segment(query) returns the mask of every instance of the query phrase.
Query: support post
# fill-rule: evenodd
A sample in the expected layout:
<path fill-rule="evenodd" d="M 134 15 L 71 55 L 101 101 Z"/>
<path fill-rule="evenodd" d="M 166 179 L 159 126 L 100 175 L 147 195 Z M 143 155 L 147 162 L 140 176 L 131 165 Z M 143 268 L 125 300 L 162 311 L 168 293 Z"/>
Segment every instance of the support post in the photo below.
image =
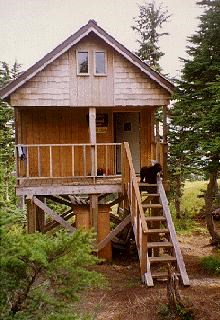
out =
<path fill-rule="evenodd" d="M 18 196 L 18 207 L 19 209 L 24 210 L 25 206 L 25 196 Z"/>
<path fill-rule="evenodd" d="M 44 231 L 45 223 L 45 214 L 44 210 L 43 210 L 37 206 L 36 207 L 36 231 L 44 232 L 42 231 Z M 37 197 L 43 202 L 45 202 L 45 198 L 43 197 Z"/>
<path fill-rule="evenodd" d="M 89 211 L 89 205 L 87 204 L 83 204 L 79 205 L 75 205 L 73 206 L 75 214 L 76 214 L 76 228 L 79 229 L 89 230 L 90 226 Z"/>
<path fill-rule="evenodd" d="M 27 229 L 28 233 L 34 233 L 36 230 L 36 211 L 37 211 L 35 203 L 31 200 L 33 199 L 27 199 Z"/>
<path fill-rule="evenodd" d="M 163 164 L 162 162 L 163 170 L 163 177 L 165 185 L 167 184 L 168 174 L 167 162 L 168 158 L 168 144 L 167 142 L 169 129 L 168 124 L 167 117 L 168 119 L 168 106 L 164 106 L 163 109 Z"/>
<path fill-rule="evenodd" d="M 94 194 L 93 193 L 90 197 L 90 218 L 91 224 L 97 234 L 98 232 L 98 195 Z"/>
<path fill-rule="evenodd" d="M 92 176 L 96 176 L 97 173 L 95 152 L 96 136 L 96 108 L 89 108 L 89 128 L 90 144 L 92 145 L 91 148 L 91 174 Z"/>
<path fill-rule="evenodd" d="M 159 122 L 160 121 L 156 120 L 156 159 L 159 163 L 160 161 L 160 139 L 159 126 Z"/>
<path fill-rule="evenodd" d="M 110 207 L 107 205 L 99 205 L 98 224 L 98 242 L 99 242 L 107 237 L 106 236 L 110 233 Z M 107 260 L 107 261 L 111 261 L 112 259 L 112 249 L 111 240 L 107 245 L 98 252 L 98 256 Z"/>

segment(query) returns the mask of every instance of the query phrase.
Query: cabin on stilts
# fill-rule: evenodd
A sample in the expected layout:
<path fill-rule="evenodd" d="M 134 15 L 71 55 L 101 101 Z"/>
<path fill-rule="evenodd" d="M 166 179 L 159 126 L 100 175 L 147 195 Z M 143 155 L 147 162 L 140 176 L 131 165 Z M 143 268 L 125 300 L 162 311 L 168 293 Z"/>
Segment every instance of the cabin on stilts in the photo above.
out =
<path fill-rule="evenodd" d="M 111 261 L 112 251 L 112 243 L 126 243 L 130 237 L 129 230 L 133 230 L 135 240 L 139 256 L 141 277 L 143 282 L 150 286 L 154 286 L 154 279 L 167 278 L 166 264 L 171 263 L 176 267 L 176 271 L 184 285 L 189 285 L 189 281 L 171 217 L 163 184 L 159 177 L 153 193 L 146 192 L 140 193 L 140 185 L 146 188 L 148 184 L 140 184 L 138 175 L 141 166 L 151 165 L 152 160 L 159 161 L 163 167 L 163 183 L 167 181 L 167 109 L 174 86 L 160 74 L 152 69 L 105 31 L 93 20 L 89 20 L 88 24 L 82 27 L 26 71 L 21 74 L 0 91 L 1 98 L 9 102 L 15 109 L 17 185 L 16 195 L 24 198 L 27 206 L 27 226 L 28 232 L 40 231 L 44 232 L 60 226 L 72 232 L 79 228 L 94 228 L 97 233 L 97 242 L 96 249 L 101 257 Z M 163 137 L 155 127 L 155 113 L 158 107 L 163 107 Z M 59 215 L 47 204 L 52 201 L 66 206 L 69 209 Z M 117 203 L 118 213 L 112 212 L 111 207 Z M 114 230 L 110 226 L 110 221 L 114 222 Z"/>

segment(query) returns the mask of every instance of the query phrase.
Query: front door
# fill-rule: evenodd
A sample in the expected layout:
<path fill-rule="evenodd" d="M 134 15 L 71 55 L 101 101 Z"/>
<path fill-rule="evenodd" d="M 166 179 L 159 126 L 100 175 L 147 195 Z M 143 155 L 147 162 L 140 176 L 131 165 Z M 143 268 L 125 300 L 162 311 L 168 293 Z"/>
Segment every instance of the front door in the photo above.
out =
<path fill-rule="evenodd" d="M 134 168 L 136 173 L 140 173 L 140 113 L 138 112 L 120 112 L 114 114 L 115 136 L 115 142 L 119 143 L 124 142 L 128 142 L 131 152 Z M 116 160 L 117 166 L 117 173 L 121 172 L 121 153 L 119 148 L 117 148 Z"/>

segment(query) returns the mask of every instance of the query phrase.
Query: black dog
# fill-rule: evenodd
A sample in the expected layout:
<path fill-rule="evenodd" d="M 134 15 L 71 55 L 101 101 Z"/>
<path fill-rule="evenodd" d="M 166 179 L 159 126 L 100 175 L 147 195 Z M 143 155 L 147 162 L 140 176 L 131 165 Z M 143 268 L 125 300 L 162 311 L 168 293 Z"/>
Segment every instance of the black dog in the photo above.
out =
<path fill-rule="evenodd" d="M 150 184 L 156 184 L 157 182 L 157 174 L 162 171 L 162 166 L 158 163 L 157 163 L 152 166 L 147 167 L 147 166 L 142 167 L 140 171 L 140 182 L 144 182 Z M 154 193 L 157 191 L 157 187 L 151 187 L 147 186 L 149 187 L 140 187 L 140 191 L 147 191 L 149 192 Z"/>

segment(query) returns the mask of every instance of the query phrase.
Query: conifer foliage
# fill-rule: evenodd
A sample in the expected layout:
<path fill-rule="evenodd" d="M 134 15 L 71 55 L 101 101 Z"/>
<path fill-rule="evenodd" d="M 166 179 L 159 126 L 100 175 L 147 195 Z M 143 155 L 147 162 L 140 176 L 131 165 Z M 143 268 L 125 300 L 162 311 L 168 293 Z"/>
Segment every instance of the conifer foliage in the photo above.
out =
<path fill-rule="evenodd" d="M 13 123 L 14 113 L 12 108 L 9 104 L 4 101 L 0 100 L 0 185 L 1 189 L 0 196 L 0 201 L 10 201 L 10 188 L 13 188 L 11 175 L 13 170 L 15 169 L 14 158 L 14 128 Z M 15 62 L 11 68 L 6 62 L 0 62 L 0 88 L 4 87 L 7 84 L 18 76 L 21 65 Z M 14 189 L 12 194 L 11 191 L 11 196 L 14 192 Z"/>
<path fill-rule="evenodd" d="M 70 320 L 80 320 L 84 319 L 74 313 L 74 302 L 77 298 L 77 292 L 91 286 L 99 286 L 104 284 L 102 276 L 95 272 L 87 270 L 87 266 L 95 264 L 98 260 L 92 253 L 94 239 L 92 234 L 84 231 L 78 231 L 72 234 L 62 231 L 52 234 L 45 234 L 39 233 L 29 234 L 23 229 L 22 216 L 20 211 L 14 207 L 13 206 L 0 208 L 1 223 L 0 232 L 1 232 L 0 253 L 0 276 L 1 280 L 0 301 L 0 318 L 6 320 L 16 319 L 23 320 L 33 319 L 38 320 L 53 320 L 57 319 Z"/>
<path fill-rule="evenodd" d="M 139 49 L 137 55 L 143 60 L 149 63 L 149 65 L 157 71 L 161 71 L 159 63 L 160 58 L 165 54 L 160 51 L 159 42 L 161 37 L 169 34 L 166 32 L 159 32 L 164 24 L 167 22 L 170 16 L 168 13 L 168 10 L 163 8 L 161 2 L 157 7 L 155 1 L 151 1 L 139 6 L 139 13 L 138 17 L 134 18 L 135 20 L 135 25 L 131 27 L 139 34 L 140 40 L 136 40 L 139 44 Z"/>
<path fill-rule="evenodd" d="M 190 58 L 184 60 L 184 67 L 182 71 L 182 79 L 178 83 L 178 91 L 176 97 L 177 101 L 171 113 L 171 125 L 175 130 L 175 135 L 178 140 L 177 146 L 193 166 L 205 171 L 209 177 L 210 181 L 205 197 L 206 207 L 207 226 L 212 236 L 213 242 L 220 241 L 220 237 L 214 231 L 212 221 L 211 212 L 214 206 L 214 199 L 218 191 L 217 180 L 219 170 L 220 152 L 220 0 L 203 0 L 196 3 L 204 8 L 204 12 L 200 18 L 200 24 L 197 32 L 189 38 L 189 44 L 187 47 L 187 52 Z"/>

